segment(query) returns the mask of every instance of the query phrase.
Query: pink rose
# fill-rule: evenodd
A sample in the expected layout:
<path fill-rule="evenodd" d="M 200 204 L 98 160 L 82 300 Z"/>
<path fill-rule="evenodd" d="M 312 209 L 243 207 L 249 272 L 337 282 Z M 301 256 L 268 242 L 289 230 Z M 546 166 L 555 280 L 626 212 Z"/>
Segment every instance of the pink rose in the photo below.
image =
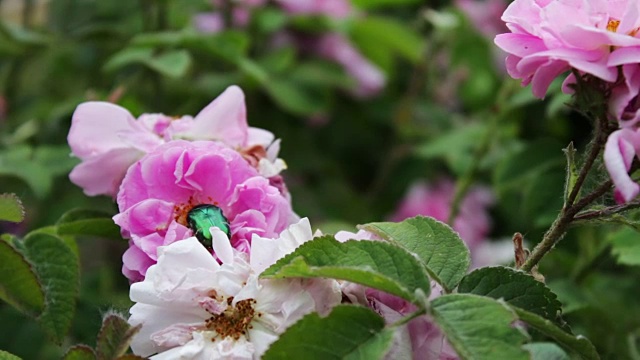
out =
<path fill-rule="evenodd" d="M 637 34 L 640 27 L 640 2 L 632 0 L 611 1 L 601 0 L 515 0 L 509 5 L 502 18 L 512 32 L 496 36 L 495 43 L 509 54 L 506 60 L 507 70 L 512 77 L 522 80 L 523 85 L 532 84 L 532 90 L 535 96 L 543 98 L 550 84 L 556 77 L 572 68 L 592 75 L 608 82 L 616 81 L 618 73 L 617 66 L 640 62 L 640 39 Z"/>
<path fill-rule="evenodd" d="M 231 86 L 194 117 L 186 116 L 176 118 L 161 114 L 143 114 L 137 120 L 125 109 L 117 105 L 105 102 L 87 102 L 78 106 L 73 115 L 68 141 L 73 155 L 83 161 L 73 169 L 70 175 L 71 181 L 82 188 L 87 195 L 110 195 L 115 197 L 121 182 L 128 168 L 145 154 L 152 151 L 162 144 L 173 139 L 204 140 L 212 140 L 219 141 L 233 148 L 247 152 L 247 156 L 257 167 L 260 160 L 269 171 L 268 177 L 275 175 L 284 168 L 283 163 L 277 161 L 279 142 L 274 142 L 273 134 L 265 130 L 248 127 L 243 92 L 238 86 Z M 267 162 L 273 166 L 269 168 Z"/>
<path fill-rule="evenodd" d="M 121 228 L 125 236 L 131 236 L 130 246 L 123 258 L 123 272 L 132 282 L 143 279 L 147 269 L 157 261 L 157 248 L 193 235 L 187 224 L 187 214 L 193 207 L 203 204 L 216 205 L 230 224 L 230 244 L 239 251 L 248 252 L 253 234 L 263 237 L 277 237 L 295 218 L 288 200 L 279 190 L 269 184 L 269 180 L 261 176 L 238 152 L 216 142 L 174 140 L 160 146 L 144 156 L 130 168 L 123 180 L 117 198 L 120 213 L 114 216 L 114 220 Z"/>
<path fill-rule="evenodd" d="M 336 19 L 348 17 L 352 12 L 352 8 L 348 0 L 275 0 L 284 10 L 290 14 L 319 15 L 325 15 Z"/>

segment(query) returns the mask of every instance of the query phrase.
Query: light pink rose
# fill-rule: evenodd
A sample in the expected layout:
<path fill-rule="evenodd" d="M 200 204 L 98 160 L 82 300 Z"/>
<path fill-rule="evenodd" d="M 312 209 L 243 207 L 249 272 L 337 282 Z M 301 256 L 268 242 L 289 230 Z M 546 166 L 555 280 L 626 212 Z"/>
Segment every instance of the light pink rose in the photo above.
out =
<path fill-rule="evenodd" d="M 219 207 L 231 226 L 231 245 L 239 251 L 248 252 L 253 234 L 263 237 L 275 237 L 295 219 L 289 200 L 264 177 L 237 152 L 219 143 L 208 141 L 193 141 L 175 140 L 159 146 L 130 167 L 122 182 L 117 198 L 120 213 L 114 216 L 114 220 L 121 228 L 124 235 L 131 238 L 130 247 L 124 255 L 123 273 L 132 281 L 138 281 L 143 278 L 148 267 L 157 260 L 157 248 L 191 236 L 191 231 L 187 226 L 187 213 L 195 206 L 202 204 L 211 204 Z"/>
<path fill-rule="evenodd" d="M 350 2 L 347 0 L 275 0 L 284 10 L 290 14 L 317 15 L 325 15 L 334 18 L 344 18 L 349 16 L 352 12 L 352 8 Z"/>
<path fill-rule="evenodd" d="M 608 82 L 616 81 L 618 74 L 617 66 L 640 62 L 640 39 L 637 34 L 640 27 L 640 2 L 633 0 L 610 1 L 604 0 L 515 0 L 509 5 L 502 18 L 512 32 L 496 36 L 495 42 L 498 46 L 510 54 L 506 60 L 507 70 L 512 77 L 522 79 L 523 85 L 532 84 L 533 95 L 543 98 L 550 84 L 556 77 L 573 68 Z"/>
<path fill-rule="evenodd" d="M 131 285 L 130 297 L 135 303 L 130 310 L 129 324 L 142 326 L 132 339 L 131 348 L 135 354 L 154 359 L 258 359 L 285 330 L 305 315 L 319 309 L 329 309 L 340 303 L 341 297 L 336 281 L 315 279 L 326 284 L 323 288 L 324 292 L 332 292 L 332 296 L 315 297 L 309 289 L 306 279 L 281 279 L 267 280 L 258 278 L 260 272 L 255 269 L 246 254 L 232 248 L 225 234 L 216 228 L 212 228 L 214 250 L 221 255 L 218 263 L 206 250 L 194 237 L 158 249 L 158 263 L 150 268 L 144 281 Z M 302 224 L 297 224 L 292 232 L 307 232 Z M 271 258 L 268 266 L 279 259 Z M 232 319 L 243 319 L 239 325 Z M 293 242 L 303 242 L 307 240 L 298 239 Z"/>
<path fill-rule="evenodd" d="M 87 102 L 78 106 L 73 115 L 68 140 L 73 155 L 83 160 L 70 173 L 71 181 L 84 189 L 85 193 L 90 196 L 101 195 L 115 196 L 122 180 L 128 168 L 145 154 L 152 151 L 162 144 L 173 139 L 204 140 L 220 141 L 230 147 L 245 152 L 248 160 L 253 162 L 257 168 L 261 161 L 266 169 L 270 163 L 268 177 L 275 175 L 285 167 L 281 160 L 276 160 L 280 141 L 275 141 L 272 133 L 262 129 L 248 127 L 243 92 L 238 86 L 232 86 L 227 89 L 194 117 L 186 116 L 176 118 L 161 114 L 143 114 L 137 120 L 125 109 L 117 105 L 105 102 Z"/>
<path fill-rule="evenodd" d="M 634 158 L 640 150 L 640 129 L 623 128 L 610 134 L 605 146 L 604 157 L 605 165 L 615 186 L 615 198 L 620 203 L 628 202 L 637 196 L 640 191 L 640 185 L 633 181 L 628 173 Z"/>

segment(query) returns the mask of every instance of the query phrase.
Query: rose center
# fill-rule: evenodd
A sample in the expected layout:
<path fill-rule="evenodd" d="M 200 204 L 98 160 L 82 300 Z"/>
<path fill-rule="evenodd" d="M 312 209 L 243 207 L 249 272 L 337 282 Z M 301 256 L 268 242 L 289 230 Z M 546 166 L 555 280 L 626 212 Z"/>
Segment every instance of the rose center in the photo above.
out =
<path fill-rule="evenodd" d="M 609 19 L 609 20 L 607 24 L 607 30 L 615 33 L 616 32 L 618 27 L 620 24 L 620 20 L 614 19 Z"/>
<path fill-rule="evenodd" d="M 233 297 L 228 297 L 227 302 L 228 306 L 224 311 L 219 314 L 213 314 L 205 323 L 208 330 L 212 330 L 218 333 L 222 338 L 231 337 L 235 340 L 237 340 L 242 336 L 246 335 L 247 331 L 252 328 L 251 322 L 256 314 L 255 310 L 253 307 L 256 302 L 254 299 L 247 299 L 239 301 L 234 306 L 232 305 Z"/>

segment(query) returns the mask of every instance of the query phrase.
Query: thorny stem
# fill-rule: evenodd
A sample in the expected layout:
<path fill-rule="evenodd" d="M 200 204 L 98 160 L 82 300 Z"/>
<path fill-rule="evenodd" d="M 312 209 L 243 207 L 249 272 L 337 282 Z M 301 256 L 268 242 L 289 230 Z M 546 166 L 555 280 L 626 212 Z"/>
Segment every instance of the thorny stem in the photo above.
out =
<path fill-rule="evenodd" d="M 603 217 L 612 215 L 627 211 L 633 209 L 640 208 L 640 202 L 639 201 L 618 205 L 607 207 L 599 210 L 589 211 L 577 214 L 574 218 L 575 221 L 590 220 L 597 219 Z"/>
<path fill-rule="evenodd" d="M 576 198 L 596 160 L 602 149 L 607 137 L 607 128 L 606 117 L 596 119 L 596 132 L 590 149 L 580 171 L 572 190 L 566 200 L 562 210 L 547 232 L 545 234 L 542 240 L 534 249 L 521 268 L 522 270 L 530 272 L 539 262 L 562 238 L 570 225 L 580 211 L 610 190 L 612 183 L 610 180 L 604 182 L 590 193 L 576 202 Z"/>
<path fill-rule="evenodd" d="M 588 174 L 600 152 L 603 144 L 606 139 L 606 120 L 597 121 L 596 129 L 596 133 L 587 157 L 572 189 L 565 203 L 564 207 L 571 207 L 576 199 L 579 192 Z"/>

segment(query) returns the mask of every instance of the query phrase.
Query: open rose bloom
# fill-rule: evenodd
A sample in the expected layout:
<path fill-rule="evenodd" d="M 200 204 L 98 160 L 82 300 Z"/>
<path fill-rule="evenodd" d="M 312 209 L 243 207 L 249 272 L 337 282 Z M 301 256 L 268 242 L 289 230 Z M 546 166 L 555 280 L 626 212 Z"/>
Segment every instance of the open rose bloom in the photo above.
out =
<path fill-rule="evenodd" d="M 149 266 L 155 262 L 157 248 L 192 235 L 192 230 L 188 228 L 188 212 L 198 205 L 213 205 L 218 207 L 230 225 L 231 243 L 234 248 L 248 253 L 252 234 L 269 237 L 276 236 L 287 227 L 294 218 L 289 201 L 236 151 L 216 142 L 174 140 L 163 145 L 146 155 L 130 168 L 122 183 L 117 199 L 120 212 L 113 220 L 120 226 L 124 234 L 131 238 L 131 246 L 124 256 L 123 271 L 131 281 L 141 280 Z"/>
<path fill-rule="evenodd" d="M 306 314 L 315 311 L 324 312 L 340 302 L 341 294 L 337 282 L 333 280 L 259 280 L 258 276 L 264 268 L 270 265 L 302 243 L 311 239 L 311 229 L 307 218 L 289 228 L 280 238 L 255 240 L 254 257 L 231 248 L 227 236 L 215 227 L 211 229 L 214 236 L 213 246 L 220 259 L 220 264 L 194 237 L 159 248 L 157 264 L 151 267 L 145 280 L 131 285 L 131 299 L 137 303 L 131 309 L 130 323 L 143 325 L 133 339 L 132 348 L 137 355 L 146 356 L 156 354 L 152 359 L 258 359 L 285 329 Z"/>
<path fill-rule="evenodd" d="M 575 71 L 567 77 L 563 89 L 567 92 L 573 91 L 568 85 L 576 82 L 575 74 L 592 76 L 601 80 L 608 94 L 609 114 L 619 124 L 620 129 L 610 134 L 605 148 L 604 161 L 615 187 L 615 197 L 618 202 L 628 202 L 640 194 L 640 187 L 629 175 L 633 159 L 638 156 L 640 148 L 640 136 L 637 125 L 640 118 L 640 103 L 638 99 L 640 84 L 640 2 L 633 0 L 608 1 L 604 0 L 515 0 L 507 9 L 502 17 L 511 32 L 495 36 L 495 43 L 510 55 L 506 59 L 507 70 L 512 77 L 522 80 L 523 85 L 532 84 L 533 95 L 543 99 L 551 82 L 560 75 L 571 70 Z"/>
<path fill-rule="evenodd" d="M 502 18 L 511 32 L 496 36 L 495 43 L 510 55 L 506 59 L 507 70 L 512 77 L 522 79 L 523 85 L 532 84 L 532 89 L 535 96 L 543 98 L 552 80 L 573 68 L 582 73 L 590 74 L 607 82 L 615 82 L 618 76 L 617 66 L 640 62 L 640 38 L 638 32 L 640 25 L 640 2 L 633 0 L 610 1 L 606 0 L 514 0 L 507 9 Z"/>

